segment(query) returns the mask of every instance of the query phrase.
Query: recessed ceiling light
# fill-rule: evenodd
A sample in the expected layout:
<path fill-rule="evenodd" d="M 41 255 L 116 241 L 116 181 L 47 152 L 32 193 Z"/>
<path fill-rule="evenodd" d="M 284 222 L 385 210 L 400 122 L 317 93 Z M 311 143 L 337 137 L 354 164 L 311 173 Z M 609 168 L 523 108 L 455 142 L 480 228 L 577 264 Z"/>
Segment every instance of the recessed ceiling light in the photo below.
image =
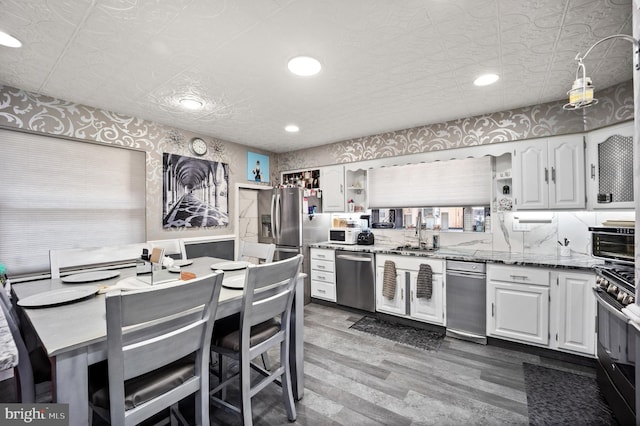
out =
<path fill-rule="evenodd" d="M 306 56 L 299 56 L 292 59 L 288 62 L 288 69 L 293 73 L 300 76 L 311 76 L 319 73 L 322 67 L 319 61 L 314 58 Z"/>
<path fill-rule="evenodd" d="M 194 110 L 198 110 L 202 108 L 203 106 L 203 102 L 199 100 L 192 98 L 183 98 L 179 100 L 179 101 L 182 106 L 187 109 Z"/>
<path fill-rule="evenodd" d="M 12 36 L 4 32 L 0 31 L 0 45 L 2 45 L 8 47 L 18 48 L 22 46 L 22 44 L 19 40 Z"/>
<path fill-rule="evenodd" d="M 291 124 L 285 127 L 285 131 L 292 133 L 298 132 L 299 131 L 299 127 L 295 125 Z"/>
<path fill-rule="evenodd" d="M 492 84 L 498 81 L 499 77 L 498 75 L 494 74 L 486 74 L 481 76 L 480 76 L 474 80 L 474 85 L 479 86 L 484 86 Z"/>

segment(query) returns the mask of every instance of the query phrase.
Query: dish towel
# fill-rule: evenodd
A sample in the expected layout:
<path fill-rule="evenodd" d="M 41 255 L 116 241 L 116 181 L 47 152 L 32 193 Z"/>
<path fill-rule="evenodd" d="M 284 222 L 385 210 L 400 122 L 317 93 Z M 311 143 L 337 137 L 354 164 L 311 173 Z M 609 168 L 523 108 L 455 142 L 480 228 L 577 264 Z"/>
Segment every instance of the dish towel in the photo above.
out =
<path fill-rule="evenodd" d="M 430 299 L 432 295 L 432 270 L 430 265 L 426 264 L 420 264 L 419 270 L 417 278 L 417 282 L 416 297 Z"/>
<path fill-rule="evenodd" d="M 395 263 L 387 259 L 384 264 L 383 279 L 383 284 L 382 293 L 384 297 L 388 299 L 393 300 L 395 296 L 397 283 L 396 278 L 396 270 Z"/>

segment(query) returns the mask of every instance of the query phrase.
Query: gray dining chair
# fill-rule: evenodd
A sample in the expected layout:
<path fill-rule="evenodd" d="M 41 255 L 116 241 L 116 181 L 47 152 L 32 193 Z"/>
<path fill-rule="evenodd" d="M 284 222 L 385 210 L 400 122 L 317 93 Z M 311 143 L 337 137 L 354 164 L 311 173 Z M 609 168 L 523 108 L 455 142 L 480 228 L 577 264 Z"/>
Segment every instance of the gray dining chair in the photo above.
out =
<path fill-rule="evenodd" d="M 51 402 L 52 396 L 51 370 L 49 360 L 46 354 L 40 346 L 34 350 L 29 351 L 23 339 L 16 317 L 12 316 L 4 300 L 0 305 L 3 312 L 16 347 L 18 351 L 18 364 L 14 371 L 14 376 L 17 390 L 16 395 L 19 402 L 24 403 L 42 403 Z M 0 292 L 4 292 L 4 289 L 0 289 Z"/>
<path fill-rule="evenodd" d="M 290 342 L 290 320 L 296 282 L 302 263 L 302 254 L 291 258 L 276 262 L 249 266 L 246 273 L 240 319 L 237 328 L 220 326 L 216 323 L 211 350 L 218 354 L 218 385 L 209 392 L 213 404 L 237 413 L 242 417 L 244 425 L 252 425 L 251 399 L 268 385 L 275 382 L 281 386 L 282 396 L 288 419 L 293 422 L 296 418 L 296 411 L 292 391 L 292 380 L 289 362 Z M 280 347 L 280 362 L 278 367 L 269 372 L 251 361 L 273 347 Z M 227 401 L 222 391 L 239 379 L 241 399 L 238 407 Z M 226 357 L 238 361 L 239 373 L 228 378 L 228 362 L 224 362 Z M 261 375 L 259 382 L 252 384 L 251 377 L 252 368 Z"/>
<path fill-rule="evenodd" d="M 135 425 L 169 408 L 171 420 L 178 419 L 186 423 L 178 409 L 178 402 L 195 393 L 195 420 L 198 425 L 209 425 L 209 351 L 214 320 L 223 277 L 223 273 L 219 271 L 187 281 L 156 286 L 150 289 L 127 291 L 117 290 L 106 294 L 107 350 L 108 377 L 90 376 L 90 382 L 97 383 L 102 379 L 106 384 L 90 393 L 90 407 L 101 417 L 116 425 Z"/>
<path fill-rule="evenodd" d="M 257 263 L 269 263 L 273 261 L 276 245 L 272 244 L 252 242 L 240 240 L 239 249 L 238 260 L 247 261 L 257 260 Z"/>

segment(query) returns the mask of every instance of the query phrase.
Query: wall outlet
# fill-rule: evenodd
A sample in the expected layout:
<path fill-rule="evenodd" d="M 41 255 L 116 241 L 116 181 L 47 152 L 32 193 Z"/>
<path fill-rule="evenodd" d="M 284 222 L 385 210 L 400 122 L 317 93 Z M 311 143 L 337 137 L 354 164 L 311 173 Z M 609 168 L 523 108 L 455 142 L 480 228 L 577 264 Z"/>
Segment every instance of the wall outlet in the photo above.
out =
<path fill-rule="evenodd" d="M 513 231 L 517 231 L 526 232 L 530 231 L 531 227 L 531 224 L 527 223 L 522 223 L 517 220 L 513 220 Z"/>

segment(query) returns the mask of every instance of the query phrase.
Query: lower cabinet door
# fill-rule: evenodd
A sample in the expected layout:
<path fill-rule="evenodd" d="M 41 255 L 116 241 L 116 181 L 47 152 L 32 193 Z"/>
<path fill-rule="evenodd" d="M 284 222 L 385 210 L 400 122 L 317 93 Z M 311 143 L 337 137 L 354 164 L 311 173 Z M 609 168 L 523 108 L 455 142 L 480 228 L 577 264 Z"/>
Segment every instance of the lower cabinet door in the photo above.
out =
<path fill-rule="evenodd" d="M 417 298 L 417 271 L 412 271 L 409 273 L 410 279 L 410 314 L 412 319 L 429 322 L 440 325 L 444 325 L 443 280 L 442 274 L 432 274 L 432 294 L 430 298 Z"/>
<path fill-rule="evenodd" d="M 595 352 L 596 330 L 596 301 L 592 289 L 595 285 L 595 275 L 593 274 L 559 272 L 557 279 L 552 285 L 551 292 L 551 344 L 552 348 L 594 356 Z"/>
<path fill-rule="evenodd" d="M 491 336 L 499 336 L 519 341 L 547 345 L 549 340 L 549 288 L 542 286 L 526 285 L 503 282 L 488 281 L 487 286 L 487 334 Z"/>
<path fill-rule="evenodd" d="M 396 285 L 394 294 L 392 298 L 388 298 L 383 295 L 383 284 L 384 268 L 378 266 L 376 274 L 376 310 L 381 312 L 404 316 L 407 312 L 406 305 L 406 271 L 402 270 L 396 270 Z"/>

